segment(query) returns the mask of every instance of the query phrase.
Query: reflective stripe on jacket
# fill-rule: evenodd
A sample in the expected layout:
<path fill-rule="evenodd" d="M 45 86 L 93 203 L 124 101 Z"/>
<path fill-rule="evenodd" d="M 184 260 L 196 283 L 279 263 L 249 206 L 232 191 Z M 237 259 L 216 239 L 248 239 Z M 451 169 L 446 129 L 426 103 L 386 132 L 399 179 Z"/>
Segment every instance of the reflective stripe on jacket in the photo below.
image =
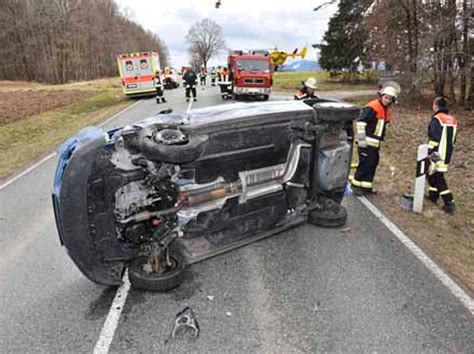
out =
<path fill-rule="evenodd" d="M 229 85 L 233 82 L 230 81 L 229 74 L 221 74 L 218 79 L 218 83 L 221 84 L 225 85 Z"/>
<path fill-rule="evenodd" d="M 294 94 L 294 99 L 297 100 L 301 100 L 306 98 L 309 96 L 304 92 L 303 92 L 300 90 L 298 91 Z"/>
<path fill-rule="evenodd" d="M 441 160 L 437 162 L 437 171 L 442 172 L 446 172 L 452 156 L 454 147 L 456 140 L 458 123 L 455 118 L 447 113 L 439 111 L 433 115 L 428 128 L 428 135 L 430 148 L 431 152 L 437 152 L 440 156 Z"/>
<path fill-rule="evenodd" d="M 379 147 L 380 145 L 380 141 L 384 140 L 387 125 L 390 121 L 391 117 L 388 108 L 383 106 L 379 99 L 370 101 L 363 109 L 356 123 L 356 130 L 361 133 L 365 132 L 367 139 L 368 146 Z"/>

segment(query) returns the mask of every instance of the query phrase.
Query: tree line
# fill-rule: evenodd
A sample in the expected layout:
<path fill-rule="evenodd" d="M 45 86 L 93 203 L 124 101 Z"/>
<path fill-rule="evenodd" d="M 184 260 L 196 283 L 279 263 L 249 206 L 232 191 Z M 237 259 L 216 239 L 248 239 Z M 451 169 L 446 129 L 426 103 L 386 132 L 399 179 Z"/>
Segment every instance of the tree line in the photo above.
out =
<path fill-rule="evenodd" d="M 144 29 L 120 13 L 118 6 L 113 0 L 0 0 L 0 73 L 0 80 L 32 80 L 48 83 L 64 83 L 74 80 L 87 80 L 117 75 L 116 55 L 123 53 L 145 51 L 155 51 L 159 53 L 162 66 L 167 66 L 169 54 L 166 45 L 160 37 Z"/>
<path fill-rule="evenodd" d="M 384 62 L 391 73 L 395 74 L 402 84 L 406 96 L 417 99 L 428 85 L 434 94 L 446 96 L 451 100 L 467 108 L 474 109 L 474 16 L 472 0 L 340 0 L 338 11 L 330 21 L 328 30 L 321 45 L 321 66 L 328 70 L 338 70 L 355 71 L 361 62 L 368 66 L 373 62 Z"/>

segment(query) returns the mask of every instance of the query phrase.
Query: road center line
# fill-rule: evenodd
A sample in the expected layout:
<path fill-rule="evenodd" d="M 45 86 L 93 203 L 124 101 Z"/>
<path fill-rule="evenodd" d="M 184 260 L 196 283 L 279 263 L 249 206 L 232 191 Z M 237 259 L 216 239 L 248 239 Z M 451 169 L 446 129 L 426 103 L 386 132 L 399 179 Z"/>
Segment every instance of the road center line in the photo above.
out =
<path fill-rule="evenodd" d="M 190 112 L 193 102 L 193 100 L 190 100 L 189 105 L 188 103 L 187 111 L 185 112 Z"/>
<path fill-rule="evenodd" d="M 103 326 L 98 340 L 95 346 L 93 353 L 96 354 L 104 354 L 108 353 L 111 344 L 122 312 L 130 289 L 130 282 L 128 276 L 128 270 L 126 270 L 122 279 L 122 284 L 118 289 L 111 306 L 105 322 Z"/>
<path fill-rule="evenodd" d="M 450 290 L 452 294 L 460 300 L 465 307 L 469 310 L 472 315 L 474 315 L 474 300 L 458 285 L 433 261 L 405 234 L 393 223 L 374 205 L 365 197 L 357 197 L 382 223 L 412 252 L 436 277 Z"/>
<path fill-rule="evenodd" d="M 0 190 L 4 189 L 5 188 L 14 182 L 27 174 L 47 161 L 53 157 L 57 154 L 57 152 L 53 152 L 31 166 L 8 179 L 2 184 L 0 184 Z M 141 101 L 138 101 L 133 104 L 127 107 L 126 108 L 110 117 L 106 120 L 98 125 L 98 127 L 102 127 L 104 125 L 138 104 Z"/>

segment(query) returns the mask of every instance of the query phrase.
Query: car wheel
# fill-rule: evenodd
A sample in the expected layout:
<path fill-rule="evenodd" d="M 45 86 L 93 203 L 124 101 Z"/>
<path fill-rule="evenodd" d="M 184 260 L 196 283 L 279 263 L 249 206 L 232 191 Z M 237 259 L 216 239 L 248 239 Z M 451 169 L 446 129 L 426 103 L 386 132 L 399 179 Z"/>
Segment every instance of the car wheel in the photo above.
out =
<path fill-rule="evenodd" d="M 149 271 L 145 270 L 148 259 L 147 257 L 142 257 L 132 260 L 129 266 L 129 278 L 131 285 L 135 288 L 159 292 L 164 292 L 178 287 L 183 281 L 185 274 L 186 266 L 182 258 L 176 254 L 173 254 L 168 257 L 170 257 L 171 267 L 166 271 L 162 273 Z"/>
<path fill-rule="evenodd" d="M 142 153 L 148 158 L 155 161 L 159 161 L 169 163 L 185 163 L 193 161 L 203 154 L 207 146 L 209 138 L 207 135 L 188 136 L 179 130 L 175 129 L 164 129 L 157 131 L 152 127 L 145 127 L 139 134 L 139 146 Z"/>
<path fill-rule="evenodd" d="M 264 101 L 268 101 L 269 97 L 269 95 L 263 95 L 263 99 Z"/>
<path fill-rule="evenodd" d="M 347 218 L 347 212 L 345 208 L 329 198 L 322 203 L 322 207 L 314 210 L 309 213 L 308 218 L 308 222 L 312 224 L 317 226 L 328 227 L 332 228 L 335 227 L 340 227 L 346 224 Z"/>
<path fill-rule="evenodd" d="M 326 196 L 331 199 L 335 201 L 340 204 L 342 201 L 344 197 L 344 190 L 340 191 L 336 190 L 332 190 L 332 191 L 326 193 Z"/>

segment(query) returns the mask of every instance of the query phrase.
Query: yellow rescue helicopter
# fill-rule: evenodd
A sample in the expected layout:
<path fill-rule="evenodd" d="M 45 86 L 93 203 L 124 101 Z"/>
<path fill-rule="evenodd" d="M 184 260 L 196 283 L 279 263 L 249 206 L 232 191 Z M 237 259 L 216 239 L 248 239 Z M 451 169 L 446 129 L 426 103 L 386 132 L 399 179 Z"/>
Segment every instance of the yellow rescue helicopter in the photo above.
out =
<path fill-rule="evenodd" d="M 304 47 L 299 53 L 297 48 L 291 53 L 275 49 L 269 51 L 272 62 L 273 63 L 275 67 L 275 71 L 277 71 L 279 66 L 283 65 L 288 58 L 293 58 L 300 57 L 304 59 L 307 53 L 307 47 Z"/>

